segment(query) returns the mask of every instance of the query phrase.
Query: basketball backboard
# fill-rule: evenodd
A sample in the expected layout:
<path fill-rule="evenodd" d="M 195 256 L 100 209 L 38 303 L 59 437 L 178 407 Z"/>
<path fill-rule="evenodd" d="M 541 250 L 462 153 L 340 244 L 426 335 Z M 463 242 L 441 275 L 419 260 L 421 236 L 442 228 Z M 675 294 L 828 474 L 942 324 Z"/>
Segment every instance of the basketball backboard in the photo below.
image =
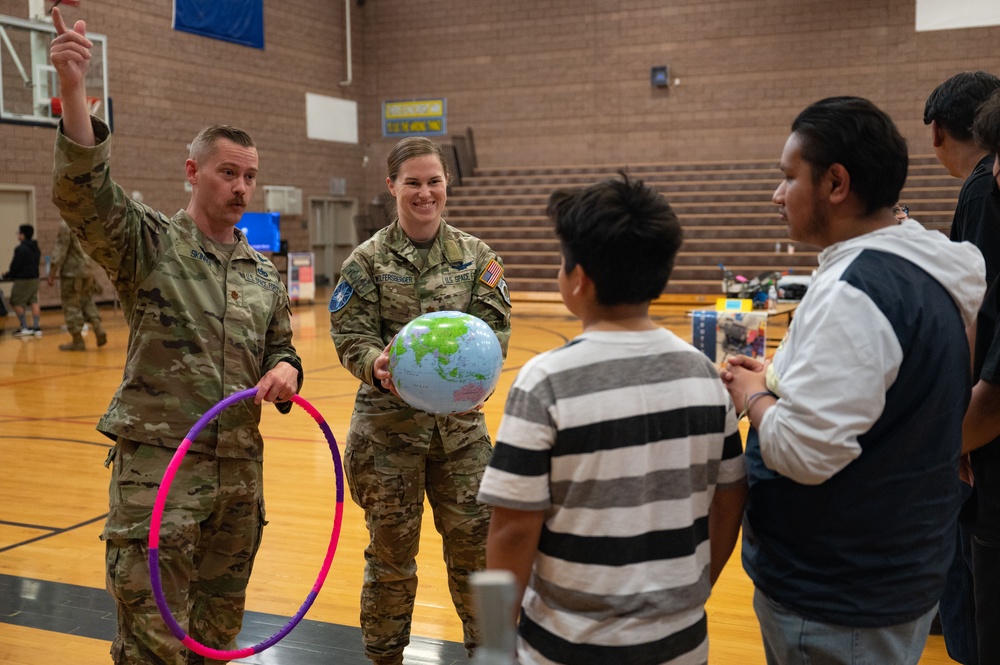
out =
<path fill-rule="evenodd" d="M 56 34 L 51 22 L 0 15 L 0 121 L 57 126 L 61 109 L 58 78 L 49 61 L 49 44 Z M 106 64 L 107 36 L 88 32 L 87 37 L 93 42 L 92 57 L 87 78 L 87 89 L 91 104 L 91 113 L 110 124 L 107 88 L 107 69 Z"/>

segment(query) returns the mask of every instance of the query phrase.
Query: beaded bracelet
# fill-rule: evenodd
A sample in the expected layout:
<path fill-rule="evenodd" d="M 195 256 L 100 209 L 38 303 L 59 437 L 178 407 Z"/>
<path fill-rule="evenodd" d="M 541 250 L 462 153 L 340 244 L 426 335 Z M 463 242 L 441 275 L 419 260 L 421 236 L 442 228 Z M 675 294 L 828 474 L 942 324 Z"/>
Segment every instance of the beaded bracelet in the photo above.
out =
<path fill-rule="evenodd" d="M 751 405 L 753 401 L 762 396 L 767 395 L 777 398 L 777 396 L 771 390 L 766 390 L 757 392 L 745 397 L 744 402 L 744 408 L 738 417 L 738 421 L 748 416 Z"/>

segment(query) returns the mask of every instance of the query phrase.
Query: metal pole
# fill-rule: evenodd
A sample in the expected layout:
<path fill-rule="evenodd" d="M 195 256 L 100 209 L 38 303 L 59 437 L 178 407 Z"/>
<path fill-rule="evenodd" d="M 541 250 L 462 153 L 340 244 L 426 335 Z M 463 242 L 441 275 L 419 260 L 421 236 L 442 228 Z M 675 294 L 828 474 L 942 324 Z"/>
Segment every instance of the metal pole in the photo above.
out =
<path fill-rule="evenodd" d="M 516 583 L 513 573 L 506 570 L 489 570 L 475 573 L 469 578 L 477 606 L 481 640 L 475 652 L 473 665 L 514 665 L 516 637 L 514 618 Z"/>

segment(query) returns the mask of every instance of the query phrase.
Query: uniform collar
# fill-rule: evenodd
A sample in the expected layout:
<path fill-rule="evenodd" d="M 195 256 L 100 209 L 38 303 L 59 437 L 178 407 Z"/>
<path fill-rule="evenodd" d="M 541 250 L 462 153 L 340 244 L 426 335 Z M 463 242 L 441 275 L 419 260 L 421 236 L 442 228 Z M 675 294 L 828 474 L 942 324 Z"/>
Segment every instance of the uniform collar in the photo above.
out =
<path fill-rule="evenodd" d="M 460 263 L 463 259 L 463 254 L 458 244 L 454 239 L 446 222 L 442 220 L 438 230 L 437 237 L 427 256 L 427 265 L 434 265 L 444 261 L 450 264 Z M 424 262 L 416 248 L 402 229 L 397 219 L 390 226 L 387 232 L 387 243 L 390 248 L 406 258 L 416 266 L 423 266 Z"/>
<path fill-rule="evenodd" d="M 211 253 L 210 244 L 207 238 L 197 225 L 193 218 L 182 208 L 174 217 L 173 221 L 186 231 L 192 235 L 204 253 Z M 236 243 L 231 259 L 249 260 L 262 264 L 266 259 L 249 245 L 244 233 L 238 227 L 233 229 Z"/>

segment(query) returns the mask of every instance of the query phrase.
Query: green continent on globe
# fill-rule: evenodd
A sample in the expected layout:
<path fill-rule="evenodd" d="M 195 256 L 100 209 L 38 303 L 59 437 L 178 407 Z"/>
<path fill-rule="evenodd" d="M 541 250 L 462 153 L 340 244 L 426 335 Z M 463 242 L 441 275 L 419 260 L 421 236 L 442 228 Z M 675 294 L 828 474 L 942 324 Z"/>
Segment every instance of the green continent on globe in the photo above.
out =
<path fill-rule="evenodd" d="M 480 319 L 466 313 L 446 311 L 418 316 L 400 330 L 390 352 L 390 370 L 399 396 L 412 407 L 436 414 L 464 413 L 479 404 L 493 391 L 499 378 L 503 360 L 502 350 L 494 331 Z"/>
<path fill-rule="evenodd" d="M 450 364 L 452 356 L 459 351 L 459 339 L 468 333 L 468 326 L 458 318 L 433 318 L 427 320 L 428 330 L 424 331 L 413 331 L 410 336 L 409 347 L 414 351 L 416 364 L 421 365 L 425 356 L 432 355 L 437 361 L 437 372 L 443 378 L 450 378 L 445 366 Z M 458 376 L 458 369 L 454 368 L 450 373 L 451 378 Z"/>

